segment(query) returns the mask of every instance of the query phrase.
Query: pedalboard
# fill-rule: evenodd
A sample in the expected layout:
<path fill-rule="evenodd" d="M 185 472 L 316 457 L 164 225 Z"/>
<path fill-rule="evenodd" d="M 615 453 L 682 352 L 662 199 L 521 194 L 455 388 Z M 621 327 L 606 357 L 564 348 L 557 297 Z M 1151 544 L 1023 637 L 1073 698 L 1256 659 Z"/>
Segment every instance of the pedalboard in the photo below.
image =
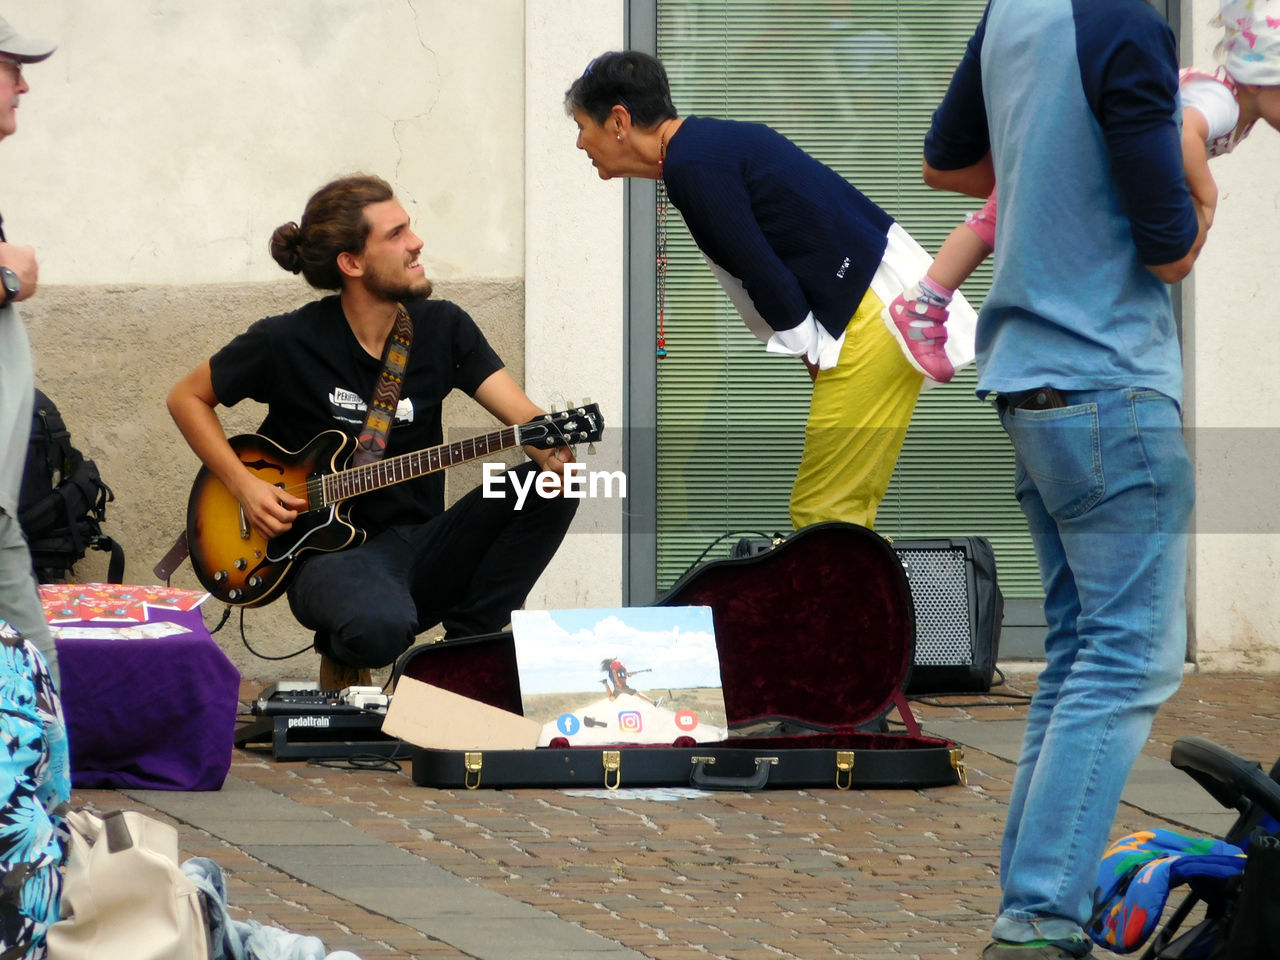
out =
<path fill-rule="evenodd" d="M 353 686 L 338 690 L 322 690 L 318 683 L 310 681 L 278 681 L 265 688 L 249 708 L 256 719 L 236 729 L 234 744 L 239 747 L 265 743 L 269 745 L 275 760 L 345 758 L 358 755 L 393 756 L 403 745 L 399 740 L 382 733 L 381 728 L 390 698 L 377 686 Z"/>

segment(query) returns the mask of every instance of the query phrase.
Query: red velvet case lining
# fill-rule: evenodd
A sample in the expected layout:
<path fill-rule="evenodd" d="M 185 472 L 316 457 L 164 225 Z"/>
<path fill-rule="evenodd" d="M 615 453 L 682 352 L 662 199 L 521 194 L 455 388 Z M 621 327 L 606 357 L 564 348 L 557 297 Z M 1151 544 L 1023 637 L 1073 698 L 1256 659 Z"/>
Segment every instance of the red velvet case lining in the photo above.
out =
<path fill-rule="evenodd" d="M 888 542 L 868 529 L 853 524 L 823 523 L 803 529 L 770 551 L 747 558 L 713 561 L 690 572 L 658 603 L 664 605 L 707 605 L 712 607 L 728 719 L 731 725 L 786 718 L 832 731 L 804 735 L 733 737 L 722 745 L 750 748 L 829 748 L 904 749 L 944 745 L 947 741 L 907 735 L 856 733 L 853 728 L 884 713 L 902 687 L 914 654 L 914 618 L 908 584 L 899 560 Z M 508 632 L 450 642 L 416 646 L 402 656 L 396 670 L 405 675 L 518 714 L 522 709 L 513 638 Z"/>
<path fill-rule="evenodd" d="M 788 718 L 824 728 L 852 727 L 872 719 L 887 709 L 905 680 L 914 652 L 914 620 L 909 589 L 901 564 L 888 542 L 864 527 L 842 523 L 822 523 L 801 530 L 770 551 L 752 557 L 711 562 L 690 572 L 658 603 L 666 605 L 708 605 L 712 607 L 727 715 L 731 726 L 766 718 Z"/>

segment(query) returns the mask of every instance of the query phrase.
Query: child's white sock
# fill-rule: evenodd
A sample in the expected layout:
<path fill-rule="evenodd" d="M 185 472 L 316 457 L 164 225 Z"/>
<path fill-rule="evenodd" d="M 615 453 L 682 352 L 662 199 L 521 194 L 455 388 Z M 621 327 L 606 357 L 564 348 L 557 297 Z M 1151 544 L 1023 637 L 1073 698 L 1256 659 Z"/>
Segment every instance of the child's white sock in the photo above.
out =
<path fill-rule="evenodd" d="M 919 282 L 919 287 L 923 299 L 932 304 L 943 307 L 949 305 L 955 293 L 954 289 L 948 289 L 926 275 Z"/>

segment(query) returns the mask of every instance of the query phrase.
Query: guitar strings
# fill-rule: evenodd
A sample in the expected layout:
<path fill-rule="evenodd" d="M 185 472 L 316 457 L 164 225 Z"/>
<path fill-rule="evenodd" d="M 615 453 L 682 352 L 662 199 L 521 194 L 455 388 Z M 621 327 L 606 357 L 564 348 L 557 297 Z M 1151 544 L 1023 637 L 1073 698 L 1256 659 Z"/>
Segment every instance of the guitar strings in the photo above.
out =
<path fill-rule="evenodd" d="M 517 434 L 515 426 L 458 441 L 400 455 L 322 477 L 321 481 L 326 503 L 358 495 L 380 487 L 437 472 L 495 451 L 503 450 L 515 444 Z M 402 464 L 408 464 L 418 461 L 409 468 L 412 472 L 404 476 L 395 477 L 390 474 Z"/>
<path fill-rule="evenodd" d="M 365 487 L 371 482 L 380 485 L 399 482 L 439 471 L 496 450 L 501 451 L 512 445 L 516 437 L 516 427 L 512 426 L 504 429 L 454 442 L 408 453 L 328 474 L 322 474 L 319 479 L 327 503 L 357 495 L 366 491 Z M 420 462 L 413 468 L 418 472 L 396 479 L 386 476 L 378 478 L 379 472 L 387 474 L 389 470 L 416 459 Z M 309 479 L 299 484 L 287 484 L 279 487 L 284 493 L 305 500 L 312 484 Z M 564 446 L 577 456 L 576 445 L 569 441 L 560 423 L 548 417 L 546 421 Z M 431 454 L 440 454 L 437 465 L 432 465 Z M 337 483 L 343 483 L 343 490 L 330 489 Z M 447 450 L 451 452 L 447 463 L 443 454 Z M 427 470 L 420 470 L 423 462 L 427 465 Z M 337 497 L 329 497 L 330 493 L 339 493 Z M 485 449 L 479 449 L 482 442 Z"/>
<path fill-rule="evenodd" d="M 369 481 L 378 482 L 377 474 L 415 460 L 426 463 L 427 469 L 391 482 L 399 482 L 442 470 L 467 460 L 476 458 L 494 450 L 501 450 L 513 444 L 503 439 L 507 434 L 514 442 L 515 428 L 509 427 L 494 432 L 395 456 L 320 476 L 321 486 L 333 486 L 325 481 L 341 477 L 344 484 L 365 486 Z M 278 488 L 290 495 L 305 499 L 312 483 L 308 480 L 298 484 L 286 484 Z M 441 454 L 437 465 L 432 465 L 431 454 Z M 365 491 L 353 490 L 344 496 L 352 496 Z M 446 450 L 452 451 L 447 461 L 443 455 Z M 478 449 L 482 441 L 486 447 L 483 451 Z M 563 433 L 557 426 L 557 431 L 563 438 Z"/>

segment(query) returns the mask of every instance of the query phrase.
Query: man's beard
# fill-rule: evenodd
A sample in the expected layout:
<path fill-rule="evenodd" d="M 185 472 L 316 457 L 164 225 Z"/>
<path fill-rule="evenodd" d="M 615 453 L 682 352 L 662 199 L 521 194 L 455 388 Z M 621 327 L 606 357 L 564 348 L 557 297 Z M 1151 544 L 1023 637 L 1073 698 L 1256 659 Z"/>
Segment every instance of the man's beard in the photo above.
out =
<path fill-rule="evenodd" d="M 433 290 L 432 282 L 424 276 L 413 280 L 391 280 L 376 271 L 366 274 L 365 285 L 369 292 L 388 300 L 400 301 L 430 298 Z"/>

